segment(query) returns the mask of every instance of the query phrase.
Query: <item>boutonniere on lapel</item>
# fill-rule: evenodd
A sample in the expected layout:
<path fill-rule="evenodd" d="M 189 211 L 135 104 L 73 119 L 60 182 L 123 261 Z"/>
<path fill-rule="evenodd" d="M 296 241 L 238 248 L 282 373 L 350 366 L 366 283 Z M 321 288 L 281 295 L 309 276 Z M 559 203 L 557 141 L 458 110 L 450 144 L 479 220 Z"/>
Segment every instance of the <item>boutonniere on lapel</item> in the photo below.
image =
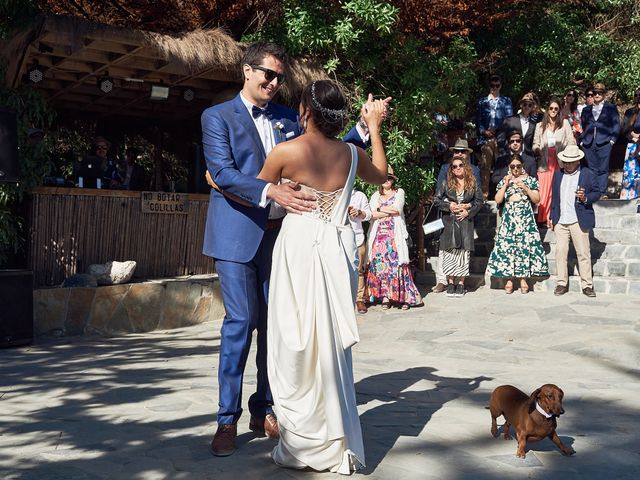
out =
<path fill-rule="evenodd" d="M 283 131 L 285 127 L 284 126 L 280 121 L 276 121 L 278 122 L 275 122 L 274 127 L 276 130 L 278 134 L 278 137 L 279 141 L 282 141 L 283 137 Z"/>

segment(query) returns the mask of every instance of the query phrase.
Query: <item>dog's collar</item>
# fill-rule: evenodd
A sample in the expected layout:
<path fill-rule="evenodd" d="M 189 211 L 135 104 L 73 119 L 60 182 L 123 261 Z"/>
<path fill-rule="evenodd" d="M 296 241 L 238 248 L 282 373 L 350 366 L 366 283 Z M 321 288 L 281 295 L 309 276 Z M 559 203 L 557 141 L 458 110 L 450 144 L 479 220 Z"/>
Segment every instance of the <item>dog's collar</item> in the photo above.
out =
<path fill-rule="evenodd" d="M 536 402 L 536 410 L 546 418 L 548 419 L 553 417 L 554 416 L 553 414 L 549 414 L 540 406 L 538 402 Z"/>

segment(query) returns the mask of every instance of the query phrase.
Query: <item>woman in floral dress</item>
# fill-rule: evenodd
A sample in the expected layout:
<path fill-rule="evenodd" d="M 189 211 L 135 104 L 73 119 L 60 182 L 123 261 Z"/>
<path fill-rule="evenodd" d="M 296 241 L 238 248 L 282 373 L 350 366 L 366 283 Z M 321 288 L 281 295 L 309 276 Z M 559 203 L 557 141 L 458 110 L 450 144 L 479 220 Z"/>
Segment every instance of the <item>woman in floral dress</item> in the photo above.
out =
<path fill-rule="evenodd" d="M 504 278 L 508 279 L 505 285 L 505 292 L 510 295 L 514 289 L 514 279 L 519 279 L 521 293 L 526 294 L 529 290 L 528 279 L 532 277 L 548 276 L 548 264 L 533 213 L 532 204 L 536 204 L 540 201 L 539 185 L 537 179 L 526 174 L 523 168 L 523 161 L 519 155 L 512 155 L 509 165 L 509 173 L 498 183 L 495 199 L 498 204 L 505 203 L 502 215 L 502 221 L 496 236 L 495 245 L 489 259 L 488 270 L 491 276 Z"/>
<path fill-rule="evenodd" d="M 372 213 L 372 220 L 368 235 L 367 246 L 369 265 L 367 276 L 367 289 L 372 302 L 381 301 L 383 309 L 388 309 L 392 302 L 399 305 L 405 310 L 422 303 L 421 296 L 413 280 L 410 268 L 407 240 L 408 236 L 403 212 L 405 195 L 403 190 L 396 185 L 397 179 L 390 166 L 387 180 L 372 196 L 370 202 Z"/>

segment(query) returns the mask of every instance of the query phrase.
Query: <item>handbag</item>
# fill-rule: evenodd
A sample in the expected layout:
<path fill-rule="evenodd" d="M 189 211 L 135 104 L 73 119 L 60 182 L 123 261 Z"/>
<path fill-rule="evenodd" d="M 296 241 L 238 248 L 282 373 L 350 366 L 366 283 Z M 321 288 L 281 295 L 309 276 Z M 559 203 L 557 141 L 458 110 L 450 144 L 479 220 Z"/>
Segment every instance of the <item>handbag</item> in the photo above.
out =
<path fill-rule="evenodd" d="M 437 232 L 445 227 L 441 217 L 433 221 L 429 222 L 425 222 L 422 226 L 424 234 L 427 235 Z M 432 203 L 426 215 L 425 214 L 425 219 L 428 218 L 430 212 L 433 207 L 434 203 Z"/>

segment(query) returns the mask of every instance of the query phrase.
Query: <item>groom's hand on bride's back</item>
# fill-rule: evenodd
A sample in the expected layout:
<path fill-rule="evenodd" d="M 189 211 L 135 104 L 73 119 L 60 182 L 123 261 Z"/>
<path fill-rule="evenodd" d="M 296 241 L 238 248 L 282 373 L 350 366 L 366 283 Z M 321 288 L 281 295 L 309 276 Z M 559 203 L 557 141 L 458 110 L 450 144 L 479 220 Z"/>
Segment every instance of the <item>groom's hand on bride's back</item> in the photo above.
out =
<path fill-rule="evenodd" d="M 294 182 L 289 182 L 281 184 L 271 184 L 267 193 L 267 198 L 271 199 L 286 209 L 290 213 L 300 214 L 306 212 L 312 211 L 316 203 L 315 195 L 301 191 L 300 186 Z"/>

